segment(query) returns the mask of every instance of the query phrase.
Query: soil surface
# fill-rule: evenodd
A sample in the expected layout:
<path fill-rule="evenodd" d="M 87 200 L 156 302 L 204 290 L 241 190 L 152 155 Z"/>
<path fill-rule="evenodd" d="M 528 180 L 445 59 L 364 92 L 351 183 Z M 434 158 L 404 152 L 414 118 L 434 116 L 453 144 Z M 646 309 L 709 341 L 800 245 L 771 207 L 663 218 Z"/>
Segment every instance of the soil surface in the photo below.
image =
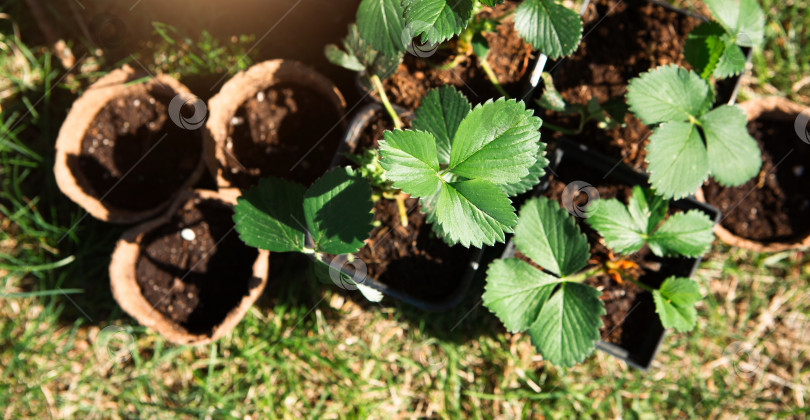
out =
<path fill-rule="evenodd" d="M 439 301 L 448 297 L 455 289 L 466 271 L 470 257 L 470 250 L 459 246 L 450 247 L 433 233 L 431 225 L 425 223 L 426 216 L 420 211 L 418 199 L 408 198 L 405 205 L 408 210 L 408 228 L 401 225 L 396 202 L 392 200 L 381 199 L 374 204 L 374 220 L 381 225 L 374 228 L 366 245 L 357 255 L 367 266 L 369 276 L 396 289 L 415 297 L 431 301 Z"/>
<path fill-rule="evenodd" d="M 683 45 L 688 34 L 700 21 L 692 17 L 678 14 L 660 6 L 641 1 L 636 5 L 631 2 L 619 0 L 592 0 L 583 19 L 585 23 L 582 44 L 572 56 L 561 60 L 556 66 L 552 66 L 546 71 L 553 71 L 555 85 L 566 101 L 585 105 L 594 96 L 601 104 L 612 98 L 625 96 L 628 81 L 644 72 L 661 65 L 674 64 L 689 68 L 682 56 Z M 620 158 L 631 167 L 646 168 L 645 149 L 651 131 L 629 112 L 625 116 L 624 127 L 607 130 L 600 129 L 594 121 L 588 122 L 576 140 L 606 155 Z M 571 117 L 561 117 L 549 111 L 544 111 L 543 119 L 558 126 L 572 128 L 577 127 L 579 120 Z M 552 138 L 559 137 L 560 133 L 552 132 Z"/>
<path fill-rule="evenodd" d="M 146 89 L 130 95 L 112 100 L 101 109 L 94 119 L 82 141 L 80 156 L 69 156 L 69 165 L 76 165 L 89 183 L 89 194 L 112 206 L 135 211 L 151 209 L 170 200 L 182 186 L 197 167 L 201 158 L 202 144 L 200 131 L 186 130 L 176 125 L 168 115 L 168 106 L 174 96 L 157 89 Z M 193 116 L 193 109 L 182 109 L 183 115 Z"/>
<path fill-rule="evenodd" d="M 715 206 L 722 212 L 723 218 L 721 223 L 727 229 L 738 236 L 767 243 L 789 241 L 803 238 L 810 233 L 810 145 L 802 141 L 796 134 L 793 120 L 787 121 L 768 120 L 763 118 L 748 123 L 748 131 L 757 141 L 762 153 L 762 166 L 760 174 L 741 186 L 731 188 L 723 187 L 711 179 L 703 188 L 707 202 Z"/>
<path fill-rule="evenodd" d="M 457 47 L 454 40 L 447 43 L 447 50 L 443 47 L 423 58 L 406 52 L 404 60 L 392 77 L 384 81 L 384 86 L 391 101 L 408 109 L 415 109 L 429 89 L 447 85 L 454 86 L 464 93 L 473 104 L 482 103 L 492 98 L 497 98 L 501 96 L 493 86 L 480 66 L 477 57 L 470 52 L 455 68 L 443 70 L 436 67 L 450 62 L 455 58 Z M 519 82 L 531 64 L 532 48 L 522 40 L 514 28 L 512 16 L 504 19 L 495 32 L 484 34 L 490 45 L 490 51 L 487 59 L 499 82 L 507 92 L 518 95 Z M 484 7 L 478 16 L 484 18 L 500 17 L 514 9 L 519 2 L 508 1 L 493 8 Z"/>
<path fill-rule="evenodd" d="M 253 265 L 259 251 L 245 245 L 233 230 L 233 209 L 219 201 L 195 199 L 187 202 L 172 218 L 169 223 L 151 232 L 144 237 L 141 254 L 137 263 L 137 280 L 145 298 L 155 309 L 193 334 L 210 334 L 215 326 L 222 322 L 228 313 L 237 306 L 255 285 L 253 279 Z"/>
<path fill-rule="evenodd" d="M 225 146 L 228 163 L 223 176 L 240 188 L 246 188 L 255 184 L 263 177 L 273 176 L 292 180 L 308 186 L 327 170 L 343 134 L 343 128 L 340 122 L 342 117 L 329 100 L 318 92 L 308 87 L 290 83 L 281 83 L 260 92 L 242 105 L 231 120 Z"/>

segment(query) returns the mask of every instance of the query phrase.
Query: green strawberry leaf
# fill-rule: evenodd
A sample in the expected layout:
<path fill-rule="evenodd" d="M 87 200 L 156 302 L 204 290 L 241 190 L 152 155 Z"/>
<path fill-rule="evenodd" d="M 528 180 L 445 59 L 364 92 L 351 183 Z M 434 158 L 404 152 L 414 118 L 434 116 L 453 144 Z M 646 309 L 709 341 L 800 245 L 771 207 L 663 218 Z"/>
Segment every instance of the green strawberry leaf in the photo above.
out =
<path fill-rule="evenodd" d="M 706 0 L 705 2 L 711 11 L 715 18 L 726 30 L 733 38 L 735 44 L 744 47 L 757 47 L 762 43 L 764 36 L 765 20 L 763 11 L 756 0 Z"/>
<path fill-rule="evenodd" d="M 585 221 L 603 237 L 607 246 L 616 253 L 626 255 L 639 251 L 645 244 L 646 231 L 639 227 L 639 221 L 633 217 L 626 206 L 616 199 L 601 199 L 591 205 L 597 208 Z"/>
<path fill-rule="evenodd" d="M 488 55 L 490 51 L 490 46 L 488 41 L 481 32 L 478 32 L 473 35 L 471 43 L 473 52 L 480 60 L 486 60 Z"/>
<path fill-rule="evenodd" d="M 527 42 L 544 54 L 554 59 L 572 54 L 580 43 L 583 27 L 581 17 L 574 11 L 569 9 L 553 0 L 524 0 L 515 11 L 514 25 L 519 35 Z"/>
<path fill-rule="evenodd" d="M 493 245 L 496 241 L 504 242 L 506 233 L 511 233 L 517 221 L 517 217 L 508 197 L 499 187 L 486 180 L 470 180 L 461 182 L 443 183 L 436 204 L 436 218 L 447 238 L 453 243 L 459 243 L 466 247 L 473 246 L 481 248 L 482 244 Z"/>
<path fill-rule="evenodd" d="M 460 124 L 452 143 L 449 171 L 456 175 L 470 179 L 482 179 L 501 186 L 517 182 L 529 175 L 529 168 L 536 163 L 539 145 L 541 120 L 533 116 L 533 112 L 526 109 L 524 103 L 502 98 L 495 102 L 490 101 L 473 109 Z"/>
<path fill-rule="evenodd" d="M 561 279 L 552 276 L 519 259 L 509 258 L 494 261 L 487 270 L 487 282 L 482 299 L 484 305 L 500 319 L 509 331 L 514 333 L 526 330 L 536 322 L 542 308 Z"/>
<path fill-rule="evenodd" d="M 501 4 L 505 1 L 503 0 L 480 0 L 480 2 L 488 6 L 494 6 L 500 4 Z"/>
<path fill-rule="evenodd" d="M 561 277 L 565 277 L 575 273 L 586 266 L 590 253 L 590 247 L 586 238 L 580 231 L 576 222 L 565 209 L 560 208 L 558 203 L 551 201 L 544 197 L 529 200 L 521 209 L 519 221 L 516 228 L 514 241 L 518 250 L 540 266 L 549 271 Z"/>
<path fill-rule="evenodd" d="M 720 57 L 713 73 L 714 77 L 722 79 L 738 75 L 745 69 L 746 57 L 742 50 L 739 46 L 735 45 L 732 39 L 726 35 L 721 39 L 724 46 L 723 53 Z"/>
<path fill-rule="evenodd" d="M 668 203 L 664 198 L 657 195 L 650 189 L 635 186 L 631 197 L 628 202 L 628 210 L 636 224 L 640 232 L 651 233 L 657 228 L 659 224 L 666 216 L 668 209 Z"/>
<path fill-rule="evenodd" d="M 359 32 L 363 39 L 369 42 L 375 50 L 382 52 L 385 56 L 395 56 L 406 49 L 407 42 L 403 42 L 403 32 L 405 28 L 405 23 L 403 17 L 403 7 L 400 0 L 363 0 L 358 7 L 356 19 Z"/>
<path fill-rule="evenodd" d="M 372 206 L 370 184 L 364 178 L 357 176 L 351 168 L 337 168 L 330 171 L 314 182 L 303 197 L 303 210 L 307 226 L 317 251 L 333 254 L 345 254 L 359 251 L 372 228 Z"/>
<path fill-rule="evenodd" d="M 431 89 L 422 100 L 419 106 L 415 111 L 415 118 L 413 122 L 413 129 L 432 133 L 435 138 L 439 164 L 449 164 L 451 143 L 462 121 L 471 111 L 471 104 L 463 94 L 450 85 L 439 88 Z"/>
<path fill-rule="evenodd" d="M 673 215 L 647 239 L 649 247 L 654 254 L 660 256 L 683 256 L 693 258 L 699 257 L 709 250 L 714 239 L 713 229 L 714 223 L 707 215 L 698 210 L 691 210 L 685 213 L 678 213 Z"/>
<path fill-rule="evenodd" d="M 238 198 L 234 216 L 235 228 L 243 242 L 250 246 L 274 252 L 302 252 L 305 248 L 305 222 L 304 211 L 302 206 L 305 189 L 302 185 L 277 178 L 260 179 L 258 184 L 245 192 Z"/>
<path fill-rule="evenodd" d="M 698 130 L 693 124 L 682 122 L 667 122 L 653 130 L 647 149 L 648 153 L 646 158 L 650 174 L 650 183 L 657 192 L 665 197 L 672 198 L 680 198 L 693 194 L 708 177 L 709 169 L 709 157 Z"/>
<path fill-rule="evenodd" d="M 544 358 L 557 365 L 568 367 L 580 362 L 593 351 L 596 341 L 600 339 L 599 330 L 602 325 L 601 315 L 605 313 L 603 304 L 599 297 L 601 293 L 592 287 L 578 283 L 563 282 L 548 301 L 543 305 L 536 323 L 530 327 L 529 332 L 533 343 L 539 350 Z"/>
<path fill-rule="evenodd" d="M 426 132 L 407 130 L 395 130 L 384 133 L 384 141 L 379 142 L 380 157 L 380 164 L 386 171 L 385 177 L 393 182 L 394 187 L 401 189 L 405 192 L 417 197 L 427 197 L 435 193 L 440 187 L 442 181 L 439 175 L 440 166 L 438 161 L 436 140 L 432 134 Z"/>
<path fill-rule="evenodd" d="M 724 53 L 726 45 L 722 38 L 726 33 L 724 28 L 719 24 L 715 22 L 704 22 L 689 33 L 684 45 L 684 57 L 687 61 L 704 80 L 713 74 Z"/>
<path fill-rule="evenodd" d="M 519 181 L 514 183 L 503 185 L 502 188 L 510 198 L 524 193 L 534 188 L 545 174 L 545 169 L 548 165 L 548 161 L 545 156 L 546 143 L 539 142 L 540 147 L 535 164 L 530 167 L 528 175 Z"/>
<path fill-rule="evenodd" d="M 342 42 L 345 52 L 333 44 L 325 46 L 325 54 L 328 60 L 334 64 L 350 70 L 378 76 L 382 79 L 386 79 L 395 73 L 397 68 L 403 59 L 404 52 L 399 52 L 392 55 L 386 55 L 376 50 L 361 37 L 356 24 L 352 24 L 348 26 L 349 32 Z"/>
<path fill-rule="evenodd" d="M 761 154 L 756 141 L 748 132 L 746 126 L 746 114 L 737 106 L 723 105 L 703 115 L 700 119 L 706 139 L 708 154 L 708 166 L 712 175 L 722 186 L 739 186 L 758 174 L 761 166 Z"/>
<path fill-rule="evenodd" d="M 691 121 L 701 115 L 705 108 L 705 103 L 709 90 L 708 85 L 697 73 L 672 65 L 657 68 L 645 73 L 629 82 L 626 96 L 630 109 L 644 124 L 650 125 L 667 121 Z"/>
<path fill-rule="evenodd" d="M 438 44 L 450 39 L 454 36 L 460 34 L 467 26 L 472 17 L 474 0 L 403 0 L 404 14 L 405 21 L 413 36 L 421 36 L 422 42 Z"/>
<path fill-rule="evenodd" d="M 664 281 L 660 289 L 653 292 L 653 296 L 657 312 L 661 320 L 662 324 L 665 328 L 673 328 L 681 332 L 690 331 L 696 326 L 697 313 L 695 304 L 701 300 L 702 296 L 697 283 L 689 279 L 683 278 L 670 277 Z"/>

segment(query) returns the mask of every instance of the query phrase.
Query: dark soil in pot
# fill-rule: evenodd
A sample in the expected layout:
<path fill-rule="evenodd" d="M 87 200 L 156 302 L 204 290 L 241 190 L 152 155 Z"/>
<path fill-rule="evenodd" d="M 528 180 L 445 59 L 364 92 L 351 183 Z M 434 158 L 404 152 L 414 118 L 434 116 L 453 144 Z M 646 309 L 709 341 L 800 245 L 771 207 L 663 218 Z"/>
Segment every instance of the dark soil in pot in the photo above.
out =
<path fill-rule="evenodd" d="M 475 104 L 484 102 L 489 99 L 501 96 L 493 86 L 480 66 L 478 58 L 470 54 L 457 66 L 448 70 L 443 70 L 436 67 L 454 60 L 456 48 L 455 40 L 447 43 L 448 49 L 440 48 L 432 56 L 423 58 L 407 53 L 403 62 L 393 76 L 384 81 L 384 86 L 391 102 L 409 109 L 415 109 L 429 89 L 446 85 L 453 85 L 466 95 L 469 100 Z M 515 94 L 521 80 L 526 73 L 530 64 L 532 53 L 531 46 L 523 41 L 514 28 L 512 16 L 504 20 L 494 33 L 484 34 L 490 45 L 488 61 L 501 84 L 507 92 Z M 508 0 L 506 3 L 492 8 L 485 7 L 480 15 L 488 17 L 498 17 L 514 9 L 518 3 Z"/>
<path fill-rule="evenodd" d="M 440 301 L 456 290 L 457 279 L 464 275 L 470 256 L 468 249 L 461 247 L 450 247 L 433 233 L 431 225 L 425 223 L 426 216 L 420 212 L 418 199 L 408 198 L 405 205 L 408 210 L 408 227 L 401 225 L 396 201 L 383 199 L 374 204 L 374 220 L 381 224 L 372 230 L 366 246 L 361 249 L 357 255 L 367 266 L 369 276 L 409 295 L 429 301 Z"/>
<path fill-rule="evenodd" d="M 805 237 L 810 231 L 810 146 L 797 136 L 792 122 L 778 121 L 761 118 L 748 123 L 748 131 L 757 141 L 761 150 L 763 164 L 759 175 L 741 186 L 730 188 L 724 187 L 711 180 L 703 187 L 705 200 L 723 212 L 722 226 L 737 236 L 763 242 L 783 242 Z"/>
<path fill-rule="evenodd" d="M 199 131 L 182 129 L 171 120 L 168 110 L 172 97 L 153 89 L 116 99 L 106 104 L 95 117 L 81 142 L 81 155 L 69 157 L 86 178 L 92 191 L 85 191 L 89 195 L 102 198 L 105 204 L 130 210 L 147 210 L 168 201 L 188 179 L 197 167 L 201 159 L 202 141 Z M 190 106 L 180 110 L 184 116 L 194 115 Z"/>
<path fill-rule="evenodd" d="M 342 131 L 338 126 L 342 117 L 328 99 L 313 89 L 295 83 L 279 83 L 259 93 L 242 104 L 230 122 L 226 145 L 228 165 L 222 176 L 242 189 L 254 184 L 262 177 L 274 176 L 289 179 L 308 186 L 321 175 L 328 167 L 341 139 Z"/>
<path fill-rule="evenodd" d="M 258 251 L 245 245 L 233 231 L 233 209 L 218 200 L 195 199 L 189 201 L 173 215 L 169 223 L 151 232 L 143 239 L 141 252 L 136 267 L 137 281 L 145 298 L 150 305 L 170 320 L 182 326 L 192 334 L 207 334 L 224 320 L 227 315 L 250 291 L 250 282 L 253 276 L 253 262 L 257 259 Z"/>
<path fill-rule="evenodd" d="M 619 0 L 592 0 L 583 18 L 585 23 L 583 40 L 578 50 L 571 56 L 560 61 L 553 71 L 555 86 L 567 102 L 585 104 L 594 96 L 601 104 L 613 97 L 624 97 L 629 80 L 644 72 L 661 65 L 672 64 L 689 67 L 682 56 L 683 47 L 687 34 L 701 21 L 692 17 L 674 12 L 661 6 L 641 1 L 635 3 Z M 576 140 L 608 156 L 619 158 L 632 167 L 646 168 L 645 149 L 651 131 L 629 112 L 625 117 L 625 126 L 609 130 L 600 129 L 594 121 L 588 122 Z M 558 116 L 551 112 L 546 112 L 542 118 L 558 126 L 572 128 L 578 126 L 578 119 Z M 553 133 L 551 137 L 558 137 L 560 133 Z"/>

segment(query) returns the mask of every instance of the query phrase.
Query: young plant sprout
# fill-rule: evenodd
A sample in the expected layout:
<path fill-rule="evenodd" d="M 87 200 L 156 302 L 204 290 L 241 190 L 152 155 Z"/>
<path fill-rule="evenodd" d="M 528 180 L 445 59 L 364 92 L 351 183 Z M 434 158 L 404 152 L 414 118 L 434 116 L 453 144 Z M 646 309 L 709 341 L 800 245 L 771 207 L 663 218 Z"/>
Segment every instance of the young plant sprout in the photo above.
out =
<path fill-rule="evenodd" d="M 325 55 L 330 62 L 344 68 L 361 73 L 370 87 L 377 92 L 386 110 L 392 119 L 396 128 L 402 128 L 403 124 L 399 116 L 393 108 L 381 82 L 394 74 L 404 55 L 403 51 L 395 51 L 390 53 L 374 49 L 360 34 L 357 25 L 351 24 L 349 28 L 349 32 L 342 42 L 344 50 L 333 44 L 325 46 Z"/>
<path fill-rule="evenodd" d="M 516 249 L 534 264 L 515 258 L 497 260 L 489 266 L 483 302 L 504 324 L 510 332 L 528 331 L 532 342 L 545 359 L 556 365 L 571 366 L 582 361 L 594 349 L 602 325 L 601 316 L 606 313 L 598 290 L 582 282 L 599 274 L 623 278 L 652 293 L 658 314 L 664 327 L 684 331 L 692 330 L 696 323 L 695 305 L 701 298 L 698 285 L 692 280 L 673 276 L 666 279 L 658 290 L 638 281 L 640 268 L 628 260 L 608 261 L 589 267 L 590 255 L 589 243 L 572 216 L 555 202 L 543 197 L 531 199 L 522 207 L 514 238 Z M 695 210 L 666 217 L 668 205 L 665 200 L 640 187 L 635 187 L 627 206 L 615 199 L 599 200 L 587 221 L 616 253 L 627 255 L 637 252 L 645 245 L 657 256 L 697 256 L 707 252 L 713 239 L 713 223 L 707 216 Z"/>
<path fill-rule="evenodd" d="M 746 57 L 741 47 L 753 48 L 761 45 L 764 35 L 764 13 L 756 0 L 704 0 L 716 20 L 703 23 L 694 29 L 689 35 L 684 46 L 684 56 L 687 61 L 703 79 L 707 80 L 712 77 L 720 79 L 738 75 L 745 69 Z"/>
<path fill-rule="evenodd" d="M 722 105 L 713 109 L 714 95 L 710 85 L 696 73 L 673 65 L 656 68 L 630 81 L 626 97 L 630 109 L 644 124 L 655 125 L 647 149 L 647 160 L 651 185 L 660 194 L 668 198 L 680 198 L 693 193 L 705 182 L 710 174 L 723 186 L 738 186 L 749 180 L 760 171 L 761 162 L 760 151 L 755 140 L 747 133 L 745 113 L 737 105 Z"/>
<path fill-rule="evenodd" d="M 582 132 L 587 122 L 591 120 L 597 121 L 599 129 L 611 129 L 622 125 L 628 108 L 622 97 L 611 98 L 603 104 L 599 104 L 596 98 L 592 97 L 586 105 L 573 104 L 566 101 L 553 85 L 553 79 L 549 73 L 544 72 L 541 76 L 545 86 L 543 94 L 536 103 L 545 109 L 565 115 L 579 116 L 577 128 L 569 129 L 545 122 L 546 127 L 561 133 L 571 135 L 577 135 Z"/>
<path fill-rule="evenodd" d="M 522 102 L 502 99 L 487 102 L 472 109 L 468 100 L 453 87 L 446 86 L 429 92 L 415 112 L 414 130 L 397 130 L 384 132 L 384 141 L 380 142 L 380 164 L 386 170 L 385 177 L 405 193 L 420 198 L 422 207 L 435 231 L 450 244 L 479 247 L 505 241 L 505 233 L 510 233 L 517 222 L 517 216 L 509 198 L 529 190 L 539 182 L 547 162 L 544 157 L 545 145 L 540 140 L 539 128 L 542 123 Z"/>
<path fill-rule="evenodd" d="M 495 30 L 502 20 L 513 14 L 515 28 L 522 39 L 551 58 L 557 58 L 571 54 L 579 44 L 582 32 L 582 23 L 578 14 L 553 0 L 525 0 L 513 11 L 497 18 L 483 18 L 478 15 L 482 6 L 496 6 L 505 0 L 363 0 L 358 10 L 357 19 L 360 33 L 376 49 L 390 55 L 405 51 L 413 38 L 419 37 L 423 44 L 438 45 L 457 36 L 456 58 L 442 68 L 452 68 L 467 56 L 476 55 L 481 67 L 493 85 L 503 97 L 508 97 L 486 59 L 490 49 L 484 34 Z"/>

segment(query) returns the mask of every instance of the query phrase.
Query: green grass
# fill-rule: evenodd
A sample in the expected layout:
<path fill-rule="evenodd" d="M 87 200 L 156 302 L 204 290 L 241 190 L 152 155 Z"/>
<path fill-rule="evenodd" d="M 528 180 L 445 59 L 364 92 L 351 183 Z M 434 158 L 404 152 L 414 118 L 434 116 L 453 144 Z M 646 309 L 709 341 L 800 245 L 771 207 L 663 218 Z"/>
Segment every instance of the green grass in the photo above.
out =
<path fill-rule="evenodd" d="M 674 417 L 807 417 L 810 389 L 810 257 L 797 251 L 765 256 L 717 246 L 697 275 L 707 298 L 699 307 L 698 328 L 691 334 L 669 334 L 650 373 L 639 372 L 600 352 L 568 371 L 545 365 L 525 336 L 506 333 L 472 293 L 459 309 L 440 315 L 427 314 L 387 300 L 384 305 L 365 304 L 360 297 L 318 285 L 303 272 L 288 272 L 284 281 L 276 281 L 231 335 L 209 346 L 194 348 L 172 345 L 126 316 L 112 300 L 106 272 L 112 245 L 123 229 L 94 221 L 57 191 L 53 177 L 53 144 L 66 109 L 89 80 L 63 75 L 55 60 L 42 48 L 19 45 L 24 61 L 1 55 L 0 67 L 10 99 L 2 101 L 0 152 L 0 413 L 3 418 L 175 418 L 384 418 L 401 417 L 488 418 L 553 417 L 647 418 Z M 766 52 L 757 56 L 749 89 L 762 93 L 775 89 L 797 100 L 807 96 L 807 89 L 790 90 L 807 72 L 809 15 L 799 13 L 798 4 L 764 1 L 771 15 Z M 26 81 L 16 76 L 23 61 L 33 76 Z M 14 42 L 3 25 L 3 45 Z"/>

